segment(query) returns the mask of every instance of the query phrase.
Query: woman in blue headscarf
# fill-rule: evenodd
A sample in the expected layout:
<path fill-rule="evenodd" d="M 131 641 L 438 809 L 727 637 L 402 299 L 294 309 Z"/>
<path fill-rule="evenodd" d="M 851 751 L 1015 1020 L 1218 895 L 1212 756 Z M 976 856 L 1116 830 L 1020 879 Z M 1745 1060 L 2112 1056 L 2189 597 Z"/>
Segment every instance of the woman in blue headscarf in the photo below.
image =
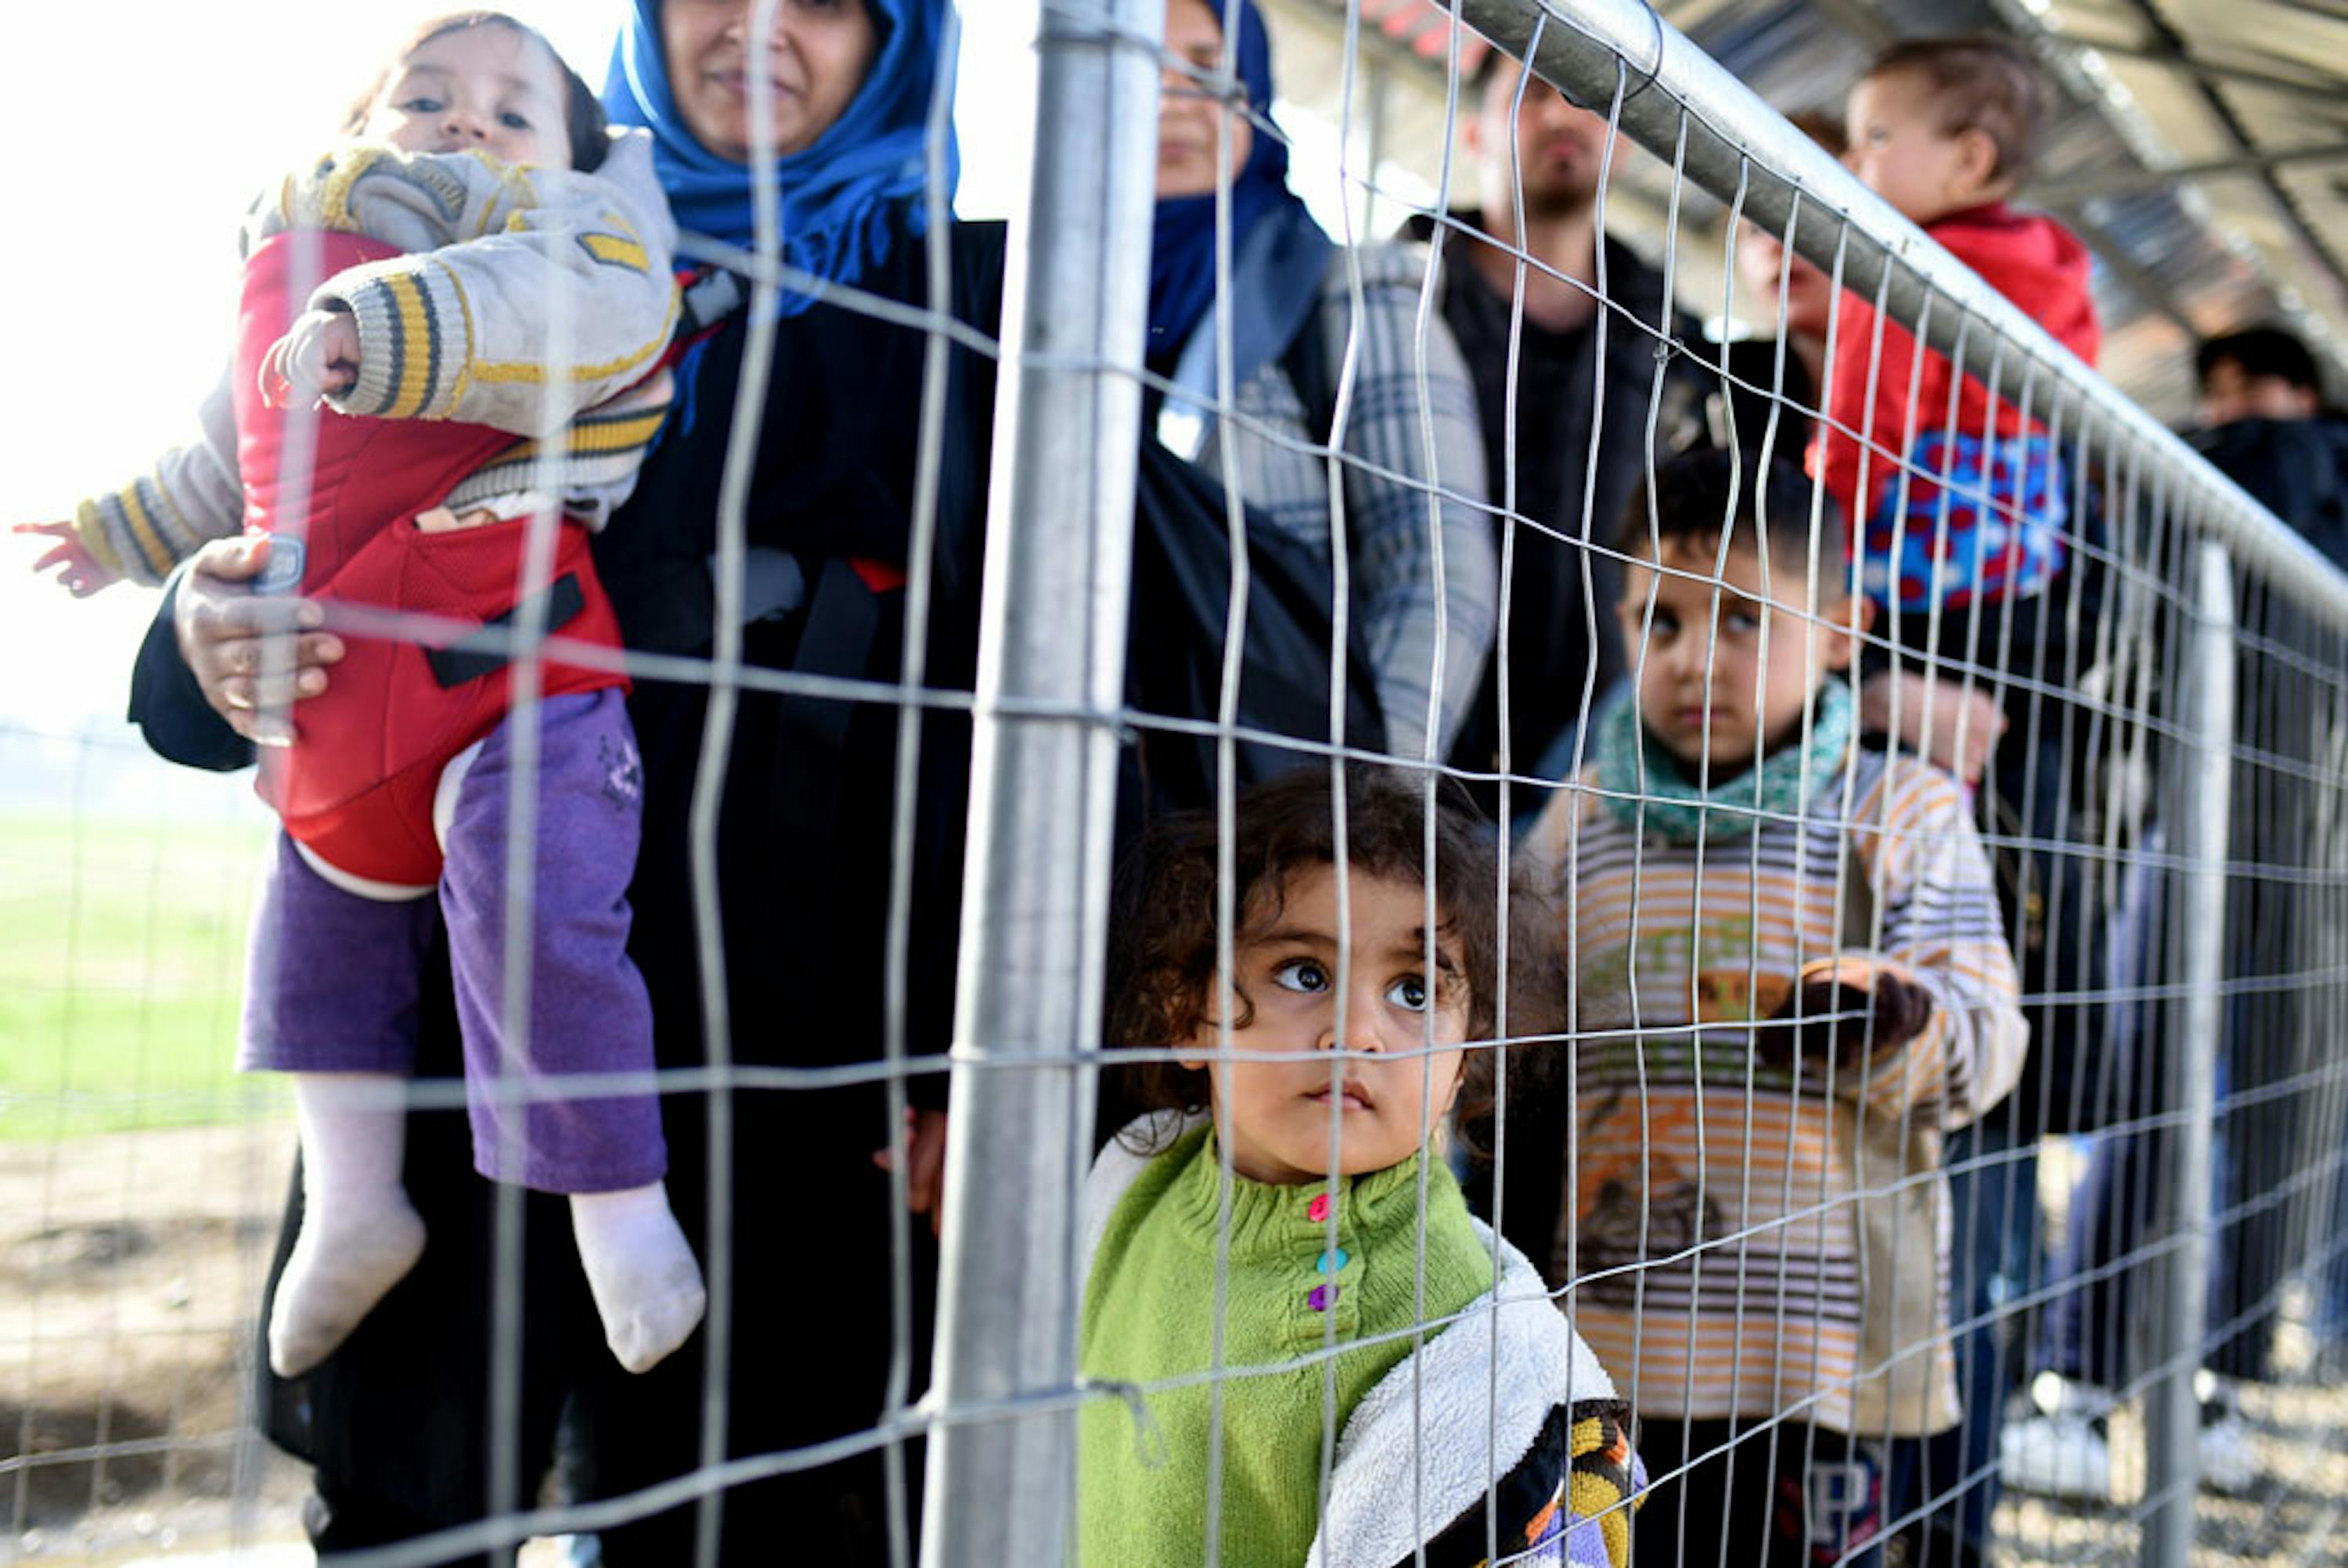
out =
<path fill-rule="evenodd" d="M 940 67 L 942 11 L 913 0 L 782 0 L 767 63 L 772 86 L 773 155 L 785 262 L 829 282 L 854 284 L 890 258 L 901 237 L 920 237 L 926 225 L 918 200 L 928 186 L 926 128 Z M 747 249 L 756 240 L 750 173 L 749 5 L 735 0 L 633 0 L 631 20 L 618 42 L 604 95 L 611 121 L 651 130 L 662 185 L 681 229 Z M 957 170 L 950 137 L 943 176 L 949 199 Z M 794 292 L 784 302 L 786 314 L 805 311 L 812 296 Z"/>
<path fill-rule="evenodd" d="M 754 241 L 749 84 L 762 69 L 773 86 L 772 154 L 784 261 L 801 276 L 783 295 L 749 497 L 745 657 L 767 669 L 888 685 L 899 680 L 925 333 L 843 308 L 836 288 L 927 306 L 924 200 L 955 168 L 928 159 L 924 127 L 951 72 L 948 0 L 780 0 L 771 48 L 751 47 L 749 0 L 633 0 L 604 92 L 611 119 L 650 128 L 663 184 L 685 231 L 747 249 Z M 530 1502 L 562 1430 L 566 1490 L 579 1499 L 624 1498 L 694 1471 L 703 1460 L 707 1329 L 647 1375 L 625 1376 L 602 1348 L 561 1212 L 527 1194 L 521 1252 L 521 1368 L 510 1428 L 493 1420 L 499 1228 L 489 1186 L 469 1177 L 462 1111 L 412 1115 L 408 1188 L 432 1237 L 421 1262 L 337 1353 L 303 1380 L 270 1386 L 270 1436 L 313 1462 L 317 1495 L 304 1516 L 323 1553 L 393 1542 Z M 664 1102 L 674 1205 L 712 1284 L 711 1324 L 725 1320 L 723 1456 L 778 1453 L 868 1430 L 882 1418 L 892 1352 L 927 1367 L 926 1323 L 894 1323 L 889 1187 L 870 1152 L 891 1139 L 881 1088 L 677 1092 Z M 732 730 L 717 836 L 730 1060 L 751 1069 L 866 1063 L 881 1056 L 898 716 L 891 707 L 744 691 Z M 717 498 L 748 334 L 747 288 L 711 269 L 688 279 L 681 400 L 630 501 L 596 539 L 597 564 L 632 651 L 706 658 L 714 642 Z M 614 758 L 610 795 L 644 803 L 630 948 L 654 998 L 659 1065 L 691 1070 L 711 1061 L 687 838 L 708 692 L 704 684 L 639 680 L 630 701 L 643 767 Z M 165 756 L 216 769 L 249 763 L 257 698 L 293 698 L 255 685 L 248 560 L 233 547 L 201 559 L 167 600 L 134 677 L 133 713 Z M 890 1499 L 878 1453 L 727 1490 L 720 1562 L 885 1563 Z M 992 418 L 993 365 L 957 348 L 950 359 L 928 684 L 969 683 L 974 650 L 975 548 Z M 911 973 L 951 974 L 967 770 L 963 722 L 927 716 L 915 811 Z M 614 1568 L 694 1563 L 701 1520 L 690 1498 L 605 1528 L 602 1560 Z M 953 231 L 953 313 L 991 333 L 1000 310 L 1000 234 Z M 419 1020 L 419 1075 L 454 1074 L 458 1042 L 445 962 L 434 962 Z M 911 1049 L 943 1047 L 951 987 L 915 984 L 908 1004 Z M 723 1095 L 732 1110 L 732 1164 L 711 1182 L 710 1108 Z M 306 637 L 297 654 L 305 685 L 333 678 L 334 639 Z M 915 1226 L 911 1299 L 930 1296 L 927 1226 Z M 487 1495 L 501 1463 L 521 1479 L 518 1499 Z M 917 1105 L 944 1080 L 913 1077 Z"/>
<path fill-rule="evenodd" d="M 1228 126 L 1230 161 L 1231 349 L 1236 438 L 1231 458 L 1241 494 L 1265 523 L 1328 558 L 1333 553 L 1327 462 L 1313 446 L 1334 446 L 1347 457 L 1343 496 L 1354 625 L 1361 630 L 1391 752 L 1412 758 L 1425 754 L 1431 717 L 1440 761 L 1476 692 L 1495 630 L 1498 569 L 1485 500 L 1484 458 L 1472 383 L 1447 327 L 1430 320 L 1421 363 L 1417 304 L 1426 251 L 1408 243 L 1356 246 L 1351 260 L 1331 243 L 1287 186 L 1287 147 L 1269 118 L 1274 95 L 1268 36 L 1253 0 L 1170 0 L 1168 10 L 1147 356 L 1149 368 L 1174 381 L 1158 414 L 1157 436 L 1167 446 L 1220 474 L 1226 456 L 1210 424 L 1217 385 L 1216 219 L 1220 128 Z M 1333 429 L 1337 388 L 1350 335 L 1359 333 L 1359 361 L 1344 429 Z M 1440 699 L 1430 702 L 1437 643 L 1446 650 Z M 1234 29 L 1232 77 L 1223 76 L 1227 26 Z M 1439 536 L 1445 582 L 1438 599 L 1433 568 Z M 1356 321 L 1351 291 L 1357 262 L 1363 303 Z"/>

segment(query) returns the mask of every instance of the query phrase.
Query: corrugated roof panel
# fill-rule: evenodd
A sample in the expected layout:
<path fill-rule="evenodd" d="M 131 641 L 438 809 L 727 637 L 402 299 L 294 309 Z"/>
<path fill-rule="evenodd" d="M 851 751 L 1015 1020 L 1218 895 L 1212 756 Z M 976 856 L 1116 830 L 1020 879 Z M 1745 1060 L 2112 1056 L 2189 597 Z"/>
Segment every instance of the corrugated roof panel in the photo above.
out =
<path fill-rule="evenodd" d="M 2181 418 L 2190 406 L 2190 337 L 2296 312 L 2326 348 L 2348 342 L 2348 285 L 2340 260 L 2348 244 L 2348 159 L 2125 190 L 2146 169 L 2348 142 L 2348 18 L 2278 0 L 1787 0 L 1756 5 L 1720 0 L 1662 0 L 1663 15 L 1781 110 L 1838 107 L 1879 38 L 2024 26 L 2069 87 L 2043 140 L 2035 182 L 2075 197 L 2058 209 L 2098 250 L 2097 300 L 2106 325 L 2104 373 L 2162 416 Z M 1360 0 L 1362 22 L 1394 67 L 1385 155 L 1431 180 L 1441 156 L 1442 66 L 1449 47 L 1450 13 L 1429 0 Z M 1269 0 L 1282 56 L 1283 96 L 1325 117 L 1335 109 L 1344 0 Z M 1682 299 L 1699 315 L 1717 314 L 1721 284 L 1716 242 L 1718 203 L 1692 195 L 1683 205 Z M 1651 254 L 1658 250 L 1669 172 L 1651 158 L 1622 159 L 1613 227 Z M 2275 78 L 2281 83 L 2195 77 L 2190 64 Z M 2112 45 L 2114 52 L 2082 57 L 2077 40 Z M 1463 37 L 1460 56 L 1469 70 L 1481 47 Z"/>

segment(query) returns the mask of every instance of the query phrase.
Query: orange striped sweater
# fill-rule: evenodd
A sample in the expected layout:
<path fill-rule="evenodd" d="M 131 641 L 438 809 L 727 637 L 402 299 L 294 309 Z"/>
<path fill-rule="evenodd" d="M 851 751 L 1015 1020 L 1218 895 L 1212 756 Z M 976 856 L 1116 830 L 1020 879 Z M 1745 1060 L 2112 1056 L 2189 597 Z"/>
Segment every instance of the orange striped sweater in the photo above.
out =
<path fill-rule="evenodd" d="M 2028 1038 L 1989 862 L 1952 779 L 1917 760 L 1858 752 L 1797 819 L 1764 820 L 1753 834 L 1690 846 L 1639 835 L 1590 791 L 1595 771 L 1554 798 L 1522 852 L 1560 908 L 1559 935 L 1578 979 L 1572 1069 L 1574 1132 L 1550 1278 L 1577 1284 L 1566 1299 L 1578 1327 L 1641 1412 L 1675 1419 L 1786 1415 L 1839 1430 L 1908 1436 L 1943 1430 L 1959 1419 L 1947 1311 L 1949 1195 L 1939 1168 L 1941 1136 L 2001 1100 L 2017 1080 Z M 1774 1068 L 1754 1050 L 1755 1025 L 1787 999 L 1802 964 L 1857 946 L 1901 963 L 1939 1003 L 1918 1038 L 1852 1067 Z"/>

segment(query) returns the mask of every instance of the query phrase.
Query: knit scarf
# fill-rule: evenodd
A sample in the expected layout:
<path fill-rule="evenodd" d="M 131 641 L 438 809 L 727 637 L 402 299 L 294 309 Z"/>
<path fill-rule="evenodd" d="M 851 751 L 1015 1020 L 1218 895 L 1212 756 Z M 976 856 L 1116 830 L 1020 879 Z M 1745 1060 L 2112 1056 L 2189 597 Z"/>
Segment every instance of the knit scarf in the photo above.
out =
<path fill-rule="evenodd" d="M 1714 779 L 1707 793 L 1685 774 L 1683 764 L 1640 722 L 1635 697 L 1617 702 L 1601 730 L 1597 764 L 1607 807 L 1619 821 L 1676 845 L 1725 842 L 1750 836 L 1761 822 L 1802 815 L 1820 789 L 1840 774 L 1851 745 L 1855 706 L 1849 689 L 1839 678 L 1829 678 L 1815 695 L 1807 743 L 1786 744 L 1764 755 L 1758 766 L 1727 779 Z"/>
<path fill-rule="evenodd" d="M 881 37 L 873 63 L 849 108 L 808 147 L 775 160 L 784 262 L 833 282 L 854 283 L 869 267 L 885 260 L 897 226 L 916 238 L 926 231 L 927 121 L 942 71 L 950 90 L 953 61 L 942 49 L 951 17 L 949 0 L 864 0 Z M 746 247 L 755 243 L 751 169 L 703 147 L 684 122 L 672 94 L 661 46 L 660 0 L 633 0 L 632 15 L 619 35 L 602 97 L 613 124 L 646 127 L 653 133 L 658 178 L 681 229 Z M 958 176 L 958 149 L 948 132 L 943 177 L 949 200 Z M 783 315 L 800 314 L 814 302 L 814 294 L 785 292 L 779 306 Z"/>

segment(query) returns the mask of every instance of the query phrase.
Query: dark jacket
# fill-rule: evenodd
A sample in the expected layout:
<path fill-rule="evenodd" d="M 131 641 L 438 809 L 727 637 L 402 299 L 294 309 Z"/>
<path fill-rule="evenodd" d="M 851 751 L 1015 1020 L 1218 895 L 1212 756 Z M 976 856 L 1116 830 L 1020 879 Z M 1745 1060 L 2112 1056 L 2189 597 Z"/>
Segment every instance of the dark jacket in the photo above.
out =
<path fill-rule="evenodd" d="M 2327 962 L 2332 919 L 2323 888 L 2283 875 L 2228 878 L 2225 973 L 2241 983 L 2226 1005 L 2224 1074 L 2233 1104 L 2220 1173 L 2230 1194 L 2285 1200 L 2253 1204 L 2213 1245 L 2210 1322 L 2253 1325 L 2218 1340 L 2209 1362 L 2220 1375 L 2262 1380 L 2271 1377 L 2269 1338 L 2255 1328 L 2280 1289 L 2302 1226 L 2325 1211 L 2333 1183 L 2291 1198 L 2298 1166 L 2292 1151 L 2337 1143 L 2337 1122 L 2302 1094 L 2278 1093 L 2278 1087 L 2335 1070 L 2342 1051 L 2321 993 L 2304 979 Z M 2348 749 L 2348 729 L 2339 721 L 2340 632 L 2258 572 L 2237 569 L 2235 597 L 2243 633 L 2237 672 L 2236 730 L 2247 749 L 2234 764 L 2229 853 L 2235 863 L 2269 867 L 2335 866 L 2344 852 L 2333 784 Z M 2192 434 L 2191 444 L 2335 565 L 2348 568 L 2348 418 L 2328 414 L 2304 420 L 2244 420 Z"/>
<path fill-rule="evenodd" d="M 410 1117 L 407 1186 L 431 1235 L 421 1262 L 315 1373 L 263 1389 L 270 1436 L 316 1465 L 321 1547 L 344 1550 L 466 1522 L 487 1512 L 495 1301 L 512 1299 L 522 1325 L 517 1458 L 526 1507 L 562 1426 L 569 1480 L 582 1497 L 617 1496 L 692 1471 L 699 1462 L 706 1327 L 649 1374 L 624 1374 L 603 1347 L 560 1199 L 522 1193 L 519 1282 L 497 1273 L 498 1190 L 473 1173 L 461 1108 Z M 778 1081 L 726 1092 L 677 1092 L 664 1102 L 671 1200 L 708 1268 L 713 1227 L 731 1237 L 730 1276 L 711 1267 L 713 1327 L 730 1282 L 728 1454 L 767 1454 L 870 1430 L 881 1418 L 894 1333 L 889 1184 L 870 1156 L 892 1139 L 881 1085 Z M 717 825 L 723 970 L 705 979 L 727 999 L 731 1061 L 751 1070 L 819 1069 L 881 1057 L 898 714 L 896 704 L 744 690 L 732 733 Z M 925 335 L 836 305 L 783 319 L 750 487 L 749 542 L 792 551 L 810 587 L 798 611 L 748 626 L 747 660 L 762 670 L 895 682 L 903 641 L 904 592 L 870 588 L 908 558 Z M 700 656 L 710 648 L 716 503 L 747 333 L 736 312 L 685 367 L 685 395 L 629 503 L 596 539 L 596 559 L 632 648 Z M 708 692 L 705 684 L 639 678 L 629 705 L 646 767 L 644 839 L 633 886 L 630 948 L 655 999 L 656 1059 L 664 1071 L 711 1064 L 688 839 Z M 908 1050 L 939 1050 L 948 1030 L 968 763 L 966 719 L 925 714 L 914 825 Z M 975 594 L 994 379 L 992 361 L 958 348 L 951 356 L 928 685 L 968 687 L 974 661 Z M 726 1492 L 723 1562 L 771 1563 L 779 1542 L 808 1562 L 886 1562 L 886 1492 L 880 1454 L 869 1454 Z M 159 752 L 193 766 L 240 766 L 250 753 L 208 710 L 173 648 L 167 604 L 135 672 L 132 713 Z M 999 317 L 1003 235 L 990 226 L 954 233 L 954 314 L 991 334 Z M 602 1532 L 613 1568 L 692 1562 L 695 1511 L 691 1503 Z M 419 1033 L 418 1075 L 456 1076 L 461 1057 L 444 956 L 428 964 Z M 911 304 L 924 301 L 925 245 L 904 235 L 861 287 Z M 916 1317 L 903 1340 L 917 1390 L 929 1358 L 925 1317 L 934 1250 L 917 1222 L 907 1261 Z M 916 1100 L 942 1092 L 941 1073 L 909 1080 Z M 713 1183 L 713 1137 L 732 1148 Z"/>
<path fill-rule="evenodd" d="M 1625 669 L 1614 610 L 1622 575 L 1609 550 L 1647 466 L 1649 408 L 1660 370 L 1665 396 L 1655 441 L 1662 451 L 1678 451 L 1699 437 L 1702 400 L 1718 382 L 1684 347 L 1704 345 L 1694 323 L 1664 301 L 1663 277 L 1620 241 L 1605 240 L 1608 309 L 1602 362 L 1596 322 L 1562 334 L 1525 323 L 1519 358 L 1515 513 L 1534 527 L 1519 527 L 1507 584 L 1511 753 L 1516 772 L 1529 774 L 1550 744 L 1581 718 L 1586 683 L 1593 703 Z M 1455 229 L 1447 240 L 1440 305 L 1478 387 L 1496 540 L 1505 533 L 1498 510 L 1508 492 L 1507 432 L 1509 299 L 1492 291 L 1467 261 L 1463 248 L 1480 242 Z M 1457 766 L 1491 769 L 1498 753 L 1498 658 L 1451 753 Z M 1434 220 L 1422 215 L 1406 228 L 1410 239 L 1430 239 Z M 1480 231 L 1479 213 L 1454 213 L 1455 220 Z M 1593 415 L 1601 420 L 1591 488 Z"/>
<path fill-rule="evenodd" d="M 2327 414 L 2305 420 L 2249 419 L 2195 432 L 2188 439 L 2203 456 L 2286 522 L 2334 563 L 2348 569 L 2348 415 Z"/>

